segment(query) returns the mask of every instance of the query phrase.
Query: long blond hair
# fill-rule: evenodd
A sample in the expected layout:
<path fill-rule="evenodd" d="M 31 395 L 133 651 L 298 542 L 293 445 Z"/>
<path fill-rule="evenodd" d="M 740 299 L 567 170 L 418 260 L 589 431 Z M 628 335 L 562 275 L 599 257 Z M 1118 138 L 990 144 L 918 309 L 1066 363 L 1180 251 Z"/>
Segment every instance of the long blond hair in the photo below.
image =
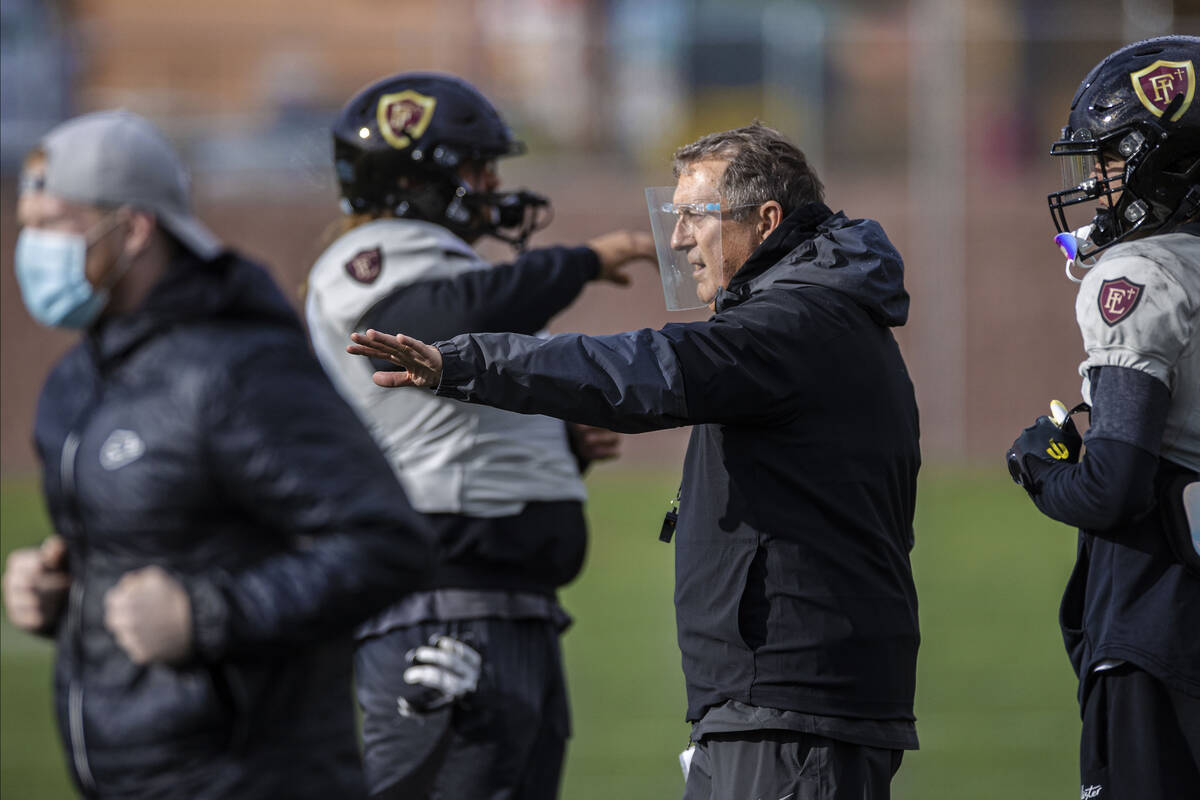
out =
<path fill-rule="evenodd" d="M 377 212 L 360 212 L 348 214 L 344 214 L 327 224 L 318 238 L 320 252 L 327 249 L 334 241 L 355 228 L 382 218 L 395 218 L 394 214 L 390 210 Z M 297 294 L 302 304 L 306 300 L 308 282 L 307 277 L 297 286 Z"/>
<path fill-rule="evenodd" d="M 358 212 L 343 215 L 329 223 L 322 232 L 320 238 L 320 245 L 322 250 L 326 249 L 336 240 L 353 229 L 382 218 L 395 218 L 394 214 L 389 210 L 384 211 Z"/>

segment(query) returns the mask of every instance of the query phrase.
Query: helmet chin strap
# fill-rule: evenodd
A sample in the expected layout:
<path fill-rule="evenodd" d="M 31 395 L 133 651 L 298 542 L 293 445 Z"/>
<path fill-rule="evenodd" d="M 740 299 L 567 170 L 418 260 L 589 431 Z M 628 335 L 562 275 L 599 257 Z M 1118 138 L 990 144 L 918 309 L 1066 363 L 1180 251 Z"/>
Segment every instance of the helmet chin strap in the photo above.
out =
<path fill-rule="evenodd" d="M 1168 230 L 1193 218 L 1200 212 L 1200 184 L 1194 184 L 1190 188 L 1177 209 L 1164 223 L 1161 227 L 1162 230 Z M 1195 170 L 1200 170 L 1200 161 L 1198 161 Z"/>
<path fill-rule="evenodd" d="M 1079 262 L 1069 258 L 1065 263 L 1064 271 L 1068 280 L 1077 284 L 1082 283 L 1083 279 L 1082 277 L 1077 277 L 1071 269 Z M 1088 265 L 1080 264 L 1081 268 L 1086 270 L 1091 268 L 1094 265 Z"/>

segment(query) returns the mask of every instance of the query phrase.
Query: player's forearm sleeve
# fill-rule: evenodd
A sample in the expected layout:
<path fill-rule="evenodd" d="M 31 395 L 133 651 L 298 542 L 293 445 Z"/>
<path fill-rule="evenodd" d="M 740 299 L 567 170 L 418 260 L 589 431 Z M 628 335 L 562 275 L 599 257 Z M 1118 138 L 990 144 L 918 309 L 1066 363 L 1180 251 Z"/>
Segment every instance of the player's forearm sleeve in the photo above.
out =
<path fill-rule="evenodd" d="M 1100 367 L 1090 371 L 1093 401 L 1092 423 L 1085 437 L 1086 454 L 1078 465 L 1052 464 L 1034 459 L 1027 460 L 1034 478 L 1042 483 L 1041 492 L 1033 498 L 1039 509 L 1052 518 L 1091 531 L 1105 531 L 1121 525 L 1148 511 L 1154 504 L 1154 480 L 1170 396 L 1166 386 L 1143 371 L 1119 367 Z"/>
<path fill-rule="evenodd" d="M 1103 531 L 1118 527 L 1148 511 L 1153 506 L 1153 481 L 1158 460 L 1146 450 L 1114 440 L 1098 439 L 1089 444 L 1085 458 L 1077 465 L 1053 464 L 1035 459 L 1028 459 L 1028 465 L 1035 480 L 1041 482 L 1042 489 L 1033 499 L 1038 508 L 1049 517 L 1090 532 Z"/>
<path fill-rule="evenodd" d="M 423 341 L 440 341 L 463 333 L 494 332 L 535 333 L 543 329 L 550 319 L 576 299 L 586 283 L 596 278 L 600 264 L 595 253 L 587 247 L 570 248 L 554 247 L 529 251 L 510 264 L 472 269 L 453 276 L 415 282 L 388 295 L 365 314 L 359 326 L 392 333 L 400 332 Z"/>

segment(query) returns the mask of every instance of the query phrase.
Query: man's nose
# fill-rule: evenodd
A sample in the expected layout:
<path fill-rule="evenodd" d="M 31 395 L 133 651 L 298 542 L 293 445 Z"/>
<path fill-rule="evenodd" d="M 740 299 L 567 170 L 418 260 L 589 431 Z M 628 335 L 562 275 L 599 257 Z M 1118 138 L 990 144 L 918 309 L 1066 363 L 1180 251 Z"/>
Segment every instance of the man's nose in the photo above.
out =
<path fill-rule="evenodd" d="M 689 248 L 695 243 L 692 233 L 691 227 L 685 223 L 683 218 L 681 217 L 676 219 L 675 225 L 673 229 L 670 241 L 670 246 L 672 250 L 684 250 Z"/>

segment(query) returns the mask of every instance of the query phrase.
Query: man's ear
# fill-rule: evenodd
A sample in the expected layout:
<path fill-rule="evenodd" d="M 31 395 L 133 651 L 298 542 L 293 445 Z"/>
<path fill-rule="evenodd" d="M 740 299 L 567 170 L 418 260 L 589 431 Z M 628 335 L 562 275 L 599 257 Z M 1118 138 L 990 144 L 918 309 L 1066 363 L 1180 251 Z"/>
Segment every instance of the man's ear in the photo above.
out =
<path fill-rule="evenodd" d="M 152 213 L 139 210 L 130 210 L 129 217 L 129 231 L 125 243 L 125 252 L 132 257 L 136 257 L 146 250 L 155 232 L 159 230 L 158 221 Z"/>
<path fill-rule="evenodd" d="M 758 213 L 759 219 L 756 227 L 761 243 L 782 223 L 783 216 L 782 205 L 776 201 L 772 200 L 766 202 L 759 206 Z"/>

